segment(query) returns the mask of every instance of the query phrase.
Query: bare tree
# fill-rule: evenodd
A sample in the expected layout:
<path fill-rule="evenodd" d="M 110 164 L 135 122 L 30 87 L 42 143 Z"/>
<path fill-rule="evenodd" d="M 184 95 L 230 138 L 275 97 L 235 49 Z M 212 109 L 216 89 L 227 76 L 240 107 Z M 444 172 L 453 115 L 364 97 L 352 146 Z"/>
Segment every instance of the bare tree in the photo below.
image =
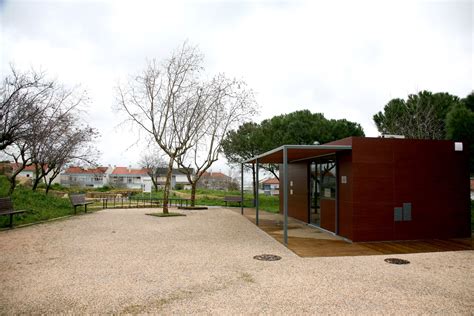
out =
<path fill-rule="evenodd" d="M 125 87 L 118 87 L 118 107 L 126 113 L 130 122 L 146 132 L 168 156 L 168 170 L 164 190 L 163 213 L 168 213 L 168 200 L 171 183 L 172 169 L 176 159 L 186 153 L 195 143 L 203 126 L 206 122 L 210 109 L 205 107 L 207 103 L 200 101 L 206 96 L 200 84 L 203 57 L 196 48 L 184 43 L 181 48 L 174 52 L 170 58 L 159 64 L 155 61 L 150 62 L 143 73 L 129 81 Z"/>
<path fill-rule="evenodd" d="M 45 108 L 40 105 L 50 97 L 50 90 L 54 87 L 54 82 L 45 80 L 44 74 L 33 71 L 22 73 L 17 71 L 11 66 L 11 74 L 3 79 L 0 88 L 0 150 L 3 150 L 21 138 L 26 136 L 31 126 L 29 124 L 34 117 L 41 115 Z"/>
<path fill-rule="evenodd" d="M 50 90 L 50 96 L 47 101 L 42 105 L 44 108 L 42 115 L 38 115 L 30 124 L 31 128 L 27 139 L 35 168 L 35 177 L 33 181 L 33 189 L 34 191 L 43 179 L 47 185 L 46 176 L 52 172 L 59 161 L 70 159 L 74 159 L 77 152 L 77 147 L 82 146 L 87 147 L 87 143 L 92 140 L 97 135 L 96 131 L 88 126 L 81 123 L 81 115 L 80 108 L 87 100 L 84 93 L 77 93 L 75 89 L 68 89 L 62 86 L 56 84 L 55 88 Z M 89 159 L 85 155 L 83 159 Z"/>
<path fill-rule="evenodd" d="M 162 156 L 157 149 L 152 149 L 151 151 L 144 153 L 139 163 L 142 168 L 146 169 L 148 174 L 151 178 L 155 191 L 158 191 L 158 178 L 160 175 L 160 170 L 161 170 L 167 167 L 167 163 L 162 157 Z"/>
<path fill-rule="evenodd" d="M 11 174 L 6 176 L 10 184 L 8 195 L 12 194 L 16 186 L 16 179 L 19 174 L 27 167 L 32 165 L 32 157 L 30 154 L 28 144 L 21 139 L 19 139 L 11 146 L 3 151 L 4 154 L 10 158 L 12 158 L 15 164 L 15 167 Z"/>
<path fill-rule="evenodd" d="M 76 159 L 91 161 L 95 156 L 91 142 L 98 133 L 86 124 L 81 123 L 80 106 L 87 101 L 84 93 L 78 94 L 75 89 L 67 89 L 54 81 L 49 81 L 46 85 L 44 77 L 34 73 L 27 75 L 21 75 L 12 70 L 14 74 L 12 79 L 5 80 L 5 82 L 14 82 L 13 86 L 19 86 L 15 91 L 6 93 L 11 96 L 10 101 L 3 102 L 4 108 L 9 110 L 3 114 L 9 116 L 16 112 L 22 119 L 13 119 L 4 117 L 4 125 L 7 129 L 14 125 L 14 137 L 7 133 L 3 139 L 4 153 L 15 161 L 16 165 L 15 169 L 10 178 L 10 195 L 15 188 L 17 175 L 28 166 L 35 165 L 35 172 L 33 182 L 33 190 L 36 189 L 41 180 L 46 180 L 48 174 L 47 192 L 52 182 L 66 162 Z M 4 91 L 9 91 L 10 86 L 6 85 Z M 25 111 L 28 115 L 18 112 Z"/>
<path fill-rule="evenodd" d="M 188 180 L 191 185 L 191 206 L 195 206 L 196 191 L 197 185 L 203 174 L 217 161 L 222 150 L 222 142 L 229 130 L 237 126 L 252 117 L 256 112 L 256 105 L 252 91 L 245 89 L 245 83 L 241 81 L 231 80 L 220 74 L 207 83 L 203 84 L 201 91 L 201 98 L 198 102 L 207 103 L 202 106 L 209 109 L 206 121 L 198 135 L 199 136 L 191 149 L 184 154 L 176 158 L 178 164 L 186 175 Z"/>
<path fill-rule="evenodd" d="M 39 170 L 39 173 L 44 180 L 46 185 L 46 195 L 48 193 L 55 178 L 56 178 L 68 163 L 86 163 L 90 165 L 94 163 L 99 153 L 93 145 L 93 141 L 98 134 L 96 130 L 86 125 L 79 125 L 76 123 L 72 123 L 68 129 L 65 125 L 62 130 L 63 132 L 55 139 L 50 139 L 49 150 L 47 155 L 45 155 L 43 160 L 38 160 L 36 165 Z"/>

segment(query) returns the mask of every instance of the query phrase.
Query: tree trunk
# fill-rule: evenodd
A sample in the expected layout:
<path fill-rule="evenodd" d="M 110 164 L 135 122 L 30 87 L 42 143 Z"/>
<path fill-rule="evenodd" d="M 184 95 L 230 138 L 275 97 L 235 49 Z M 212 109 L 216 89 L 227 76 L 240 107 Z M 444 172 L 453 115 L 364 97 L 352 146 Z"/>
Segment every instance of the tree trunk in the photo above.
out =
<path fill-rule="evenodd" d="M 46 185 L 46 189 L 45 194 L 47 195 L 52 185 L 52 183 L 57 176 L 59 175 L 60 171 L 54 171 L 48 181 L 45 176 L 44 178 Z M 60 170 L 59 168 L 58 170 Z"/>
<path fill-rule="evenodd" d="M 8 196 L 11 196 L 16 186 L 16 175 L 12 175 L 11 177 L 8 177 L 8 181 L 10 182 L 10 188 L 9 186 Z"/>
<path fill-rule="evenodd" d="M 12 173 L 12 175 L 7 177 L 7 178 L 10 183 L 10 187 L 8 192 L 8 196 L 11 196 L 16 186 L 16 178 L 18 175 L 24 168 L 20 168 L 22 169 L 17 169 L 16 171 Z"/>
<path fill-rule="evenodd" d="M 258 187 L 256 183 L 256 173 L 255 164 L 252 164 L 252 170 L 253 182 L 252 180 L 253 186 L 253 207 L 257 206 L 256 205 L 256 193 L 257 193 L 256 189 L 258 189 Z"/>
<path fill-rule="evenodd" d="M 191 207 L 194 207 L 195 206 L 196 194 L 197 181 L 193 181 L 192 183 L 191 181 Z"/>
<path fill-rule="evenodd" d="M 157 178 L 156 178 L 153 176 L 151 177 L 153 185 L 154 186 L 155 192 L 158 192 L 158 183 Z"/>
<path fill-rule="evenodd" d="M 48 195 L 48 193 L 50 189 L 53 179 L 50 179 L 46 184 L 45 195 Z"/>
<path fill-rule="evenodd" d="M 170 156 L 170 158 L 168 166 L 168 170 L 165 183 L 163 201 L 163 211 L 164 215 L 169 213 L 168 208 L 169 197 L 171 182 L 173 165 L 174 161 L 174 156 Z"/>
<path fill-rule="evenodd" d="M 35 191 L 36 191 L 37 187 L 39 184 L 42 177 L 35 177 L 33 183 L 32 190 Z"/>

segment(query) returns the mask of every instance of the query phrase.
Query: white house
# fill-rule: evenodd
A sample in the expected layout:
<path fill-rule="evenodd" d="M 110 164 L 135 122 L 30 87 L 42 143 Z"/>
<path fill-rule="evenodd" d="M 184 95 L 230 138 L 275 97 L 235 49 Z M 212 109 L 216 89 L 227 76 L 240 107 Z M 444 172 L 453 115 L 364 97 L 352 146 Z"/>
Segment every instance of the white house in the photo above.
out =
<path fill-rule="evenodd" d="M 141 169 L 133 169 L 129 167 L 115 167 L 112 172 L 109 176 L 109 183 L 116 187 L 124 187 L 132 189 L 142 189 L 144 186 L 144 182 L 152 180 L 148 173 L 148 170 L 143 168 Z"/>
<path fill-rule="evenodd" d="M 279 180 L 275 178 L 270 178 L 265 180 L 264 179 L 261 183 L 261 186 L 264 194 L 267 195 L 279 195 Z"/>
<path fill-rule="evenodd" d="M 19 180 L 27 180 L 31 181 L 35 178 L 36 170 L 34 165 L 29 165 L 31 166 L 26 166 L 17 176 L 18 181 Z M 14 163 L 9 164 L 11 165 L 12 171 L 14 171 L 18 168 L 18 164 Z M 59 183 L 59 177 L 56 177 L 53 181 L 52 183 Z M 50 179 L 50 174 L 49 174 L 45 177 L 44 181 L 49 181 Z"/>
<path fill-rule="evenodd" d="M 95 188 L 102 187 L 110 182 L 108 178 L 113 168 L 108 167 L 86 168 L 71 166 L 64 171 L 60 176 L 60 183 L 65 186 L 93 187 Z"/>
<path fill-rule="evenodd" d="M 190 190 L 191 186 L 189 182 L 185 172 L 181 169 L 173 169 L 172 172 L 171 185 L 172 189 L 176 189 L 178 185 L 178 187 L 180 187 L 185 190 Z M 169 169 L 165 168 L 159 168 L 157 171 L 158 175 L 157 180 L 159 186 L 164 186 L 166 179 L 166 175 Z M 192 174 L 194 173 L 194 169 L 190 169 Z"/>

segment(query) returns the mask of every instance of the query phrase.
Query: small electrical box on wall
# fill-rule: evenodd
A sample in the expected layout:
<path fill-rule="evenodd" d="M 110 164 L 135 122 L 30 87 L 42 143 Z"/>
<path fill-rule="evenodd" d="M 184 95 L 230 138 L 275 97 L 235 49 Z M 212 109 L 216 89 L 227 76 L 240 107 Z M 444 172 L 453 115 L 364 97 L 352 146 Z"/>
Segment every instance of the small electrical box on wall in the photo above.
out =
<path fill-rule="evenodd" d="M 411 221 L 412 219 L 411 210 L 412 212 L 412 204 L 410 203 L 403 203 L 403 207 L 395 207 L 394 210 L 394 221 Z"/>
<path fill-rule="evenodd" d="M 341 184 L 347 184 L 347 176 L 341 176 Z"/>

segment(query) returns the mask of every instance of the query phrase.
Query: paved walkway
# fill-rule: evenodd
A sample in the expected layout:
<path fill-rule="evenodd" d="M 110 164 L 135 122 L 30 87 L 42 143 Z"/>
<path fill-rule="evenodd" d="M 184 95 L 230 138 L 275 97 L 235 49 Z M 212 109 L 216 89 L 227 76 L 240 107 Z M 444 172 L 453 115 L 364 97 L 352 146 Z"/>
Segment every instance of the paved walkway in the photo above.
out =
<path fill-rule="evenodd" d="M 411 261 L 410 265 L 391 265 L 384 262 L 385 256 L 336 257 L 330 258 L 300 258 L 258 228 L 244 217 L 226 209 L 212 209 L 205 211 L 186 211 L 187 217 L 161 218 L 146 216 L 147 209 L 116 209 L 79 216 L 64 220 L 7 231 L 0 232 L 0 314 L 21 313 L 215 313 L 276 313 L 283 314 L 336 313 L 343 314 L 406 313 L 469 314 L 474 311 L 474 251 L 466 251 L 402 255 L 400 257 Z M 280 255 L 282 260 L 274 262 L 255 261 L 252 256 L 265 253 Z"/>

